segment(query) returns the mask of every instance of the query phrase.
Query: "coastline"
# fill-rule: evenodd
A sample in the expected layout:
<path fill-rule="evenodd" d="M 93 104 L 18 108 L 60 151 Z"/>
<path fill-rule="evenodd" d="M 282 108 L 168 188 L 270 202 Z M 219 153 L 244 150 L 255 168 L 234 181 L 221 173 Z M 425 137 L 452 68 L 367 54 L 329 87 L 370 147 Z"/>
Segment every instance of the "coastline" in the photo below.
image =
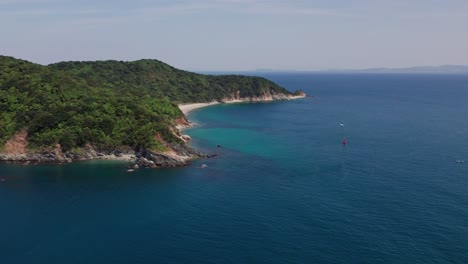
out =
<path fill-rule="evenodd" d="M 92 159 L 93 160 L 109 160 L 116 161 L 131 162 L 135 162 L 137 159 L 135 155 L 136 154 L 120 154 L 120 156 L 116 156 L 115 154 L 110 154 L 112 155 L 108 155 L 98 156 Z"/>
<path fill-rule="evenodd" d="M 27 152 L 20 154 L 10 154 L 0 153 L 0 163 L 17 163 L 26 165 L 33 164 L 48 163 L 63 164 L 80 161 L 105 160 L 113 161 L 130 162 L 135 162 L 137 159 L 135 154 L 125 153 L 117 154 L 92 153 L 94 154 L 88 153 L 79 157 L 70 157 L 70 155 L 56 155 L 56 153 L 39 153 Z"/>
<path fill-rule="evenodd" d="M 272 95 L 260 97 L 232 98 L 225 98 L 218 101 L 214 101 L 206 103 L 190 103 L 178 104 L 179 108 L 184 115 L 183 122 L 176 122 L 176 127 L 179 137 L 187 143 L 187 142 L 191 141 L 191 137 L 188 135 L 182 133 L 183 130 L 194 127 L 196 124 L 189 120 L 188 115 L 194 110 L 210 106 L 221 104 L 249 103 L 253 103 L 268 102 L 286 100 L 292 100 L 304 98 L 308 96 L 304 93 L 302 91 L 300 95 L 289 95 L 287 96 L 283 94 L 279 96 L 272 96 Z"/>
<path fill-rule="evenodd" d="M 240 98 L 238 99 L 224 99 L 220 101 L 214 101 L 207 103 L 196 103 L 178 104 L 179 109 L 183 112 L 183 114 L 187 117 L 188 114 L 194 110 L 205 107 L 219 104 L 223 103 L 224 104 L 243 103 L 254 102 L 264 102 L 277 101 L 282 99 L 270 98 L 260 98 L 256 99 L 250 98 Z M 306 97 L 306 94 L 302 94 L 304 95 L 290 96 L 282 100 L 292 100 L 304 98 Z"/>
<path fill-rule="evenodd" d="M 179 104 L 178 106 L 184 116 L 175 121 L 175 125 L 176 131 L 172 131 L 186 143 L 184 144 L 168 145 L 169 149 L 167 151 L 159 152 L 148 151 L 145 153 L 136 153 L 129 151 L 118 151 L 118 154 L 113 151 L 99 152 L 91 146 L 83 147 L 83 153 L 76 153 L 72 152 L 62 153 L 61 145 L 57 144 L 55 148 L 50 150 L 37 152 L 31 152 L 27 151 L 27 130 L 20 131 L 11 138 L 7 143 L 12 149 L 9 151 L 0 153 L 0 162 L 28 164 L 51 163 L 63 164 L 78 161 L 105 160 L 121 161 L 134 163 L 140 166 L 151 167 L 178 167 L 187 166 L 188 162 L 198 157 L 210 157 L 213 155 L 205 155 L 191 148 L 186 144 L 191 140 L 190 136 L 182 134 L 182 130 L 192 127 L 196 125 L 188 120 L 187 116 L 194 110 L 205 107 L 220 104 L 246 103 L 265 102 L 284 100 L 292 100 L 306 97 L 306 94 L 295 96 L 282 94 L 280 95 L 270 95 L 258 97 L 247 98 L 231 97 L 206 103 L 197 103 Z"/>
<path fill-rule="evenodd" d="M 196 109 L 206 107 L 208 106 L 220 104 L 220 102 L 216 101 L 212 101 L 214 102 L 204 103 L 197 103 L 179 104 L 178 106 L 179 108 L 183 113 L 186 116 L 192 111 Z"/>
<path fill-rule="evenodd" d="M 180 109 L 184 116 L 184 117 L 177 119 L 175 127 L 177 130 L 177 134 L 187 145 L 192 139 L 189 135 L 181 133 L 186 129 L 194 127 L 196 124 L 190 121 L 188 117 L 190 113 L 194 110 L 210 106 L 221 104 L 249 103 L 271 102 L 275 101 L 288 100 L 293 100 L 297 99 L 306 98 L 307 96 L 305 93 L 301 92 L 300 95 L 273 95 L 258 97 L 252 97 L 242 98 L 238 97 L 230 98 L 225 98 L 219 101 L 214 101 L 206 103 L 194 103 L 178 104 L 179 109 Z M 171 157 L 178 159 L 182 159 L 184 162 L 188 160 L 193 159 L 193 157 L 188 157 L 182 156 L 176 153 L 171 153 L 174 155 Z M 201 157 L 199 153 L 196 154 Z M 209 155 L 205 157 L 211 157 Z"/>

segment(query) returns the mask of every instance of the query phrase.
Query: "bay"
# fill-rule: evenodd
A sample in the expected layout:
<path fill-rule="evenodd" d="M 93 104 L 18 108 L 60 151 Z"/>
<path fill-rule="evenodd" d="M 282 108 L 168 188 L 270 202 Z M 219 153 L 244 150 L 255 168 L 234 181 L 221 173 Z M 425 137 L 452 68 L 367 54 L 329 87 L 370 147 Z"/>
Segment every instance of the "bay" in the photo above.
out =
<path fill-rule="evenodd" d="M 468 159 L 468 75 L 380 75 L 276 74 L 265 73 L 264 76 L 291 90 L 302 89 L 313 97 L 293 101 L 268 103 L 216 105 L 194 111 L 190 117 L 198 126 L 185 132 L 193 137 L 193 146 L 209 153 L 218 153 L 218 158 L 197 161 L 187 168 L 150 170 L 141 169 L 131 174 L 126 173 L 125 164 L 117 162 L 89 162 L 60 165 L 25 166 L 0 164 L 0 224 L 0 258 L 3 263 L 468 263 L 468 165 L 454 161 Z M 202 163 L 209 166 L 205 169 L 197 168 Z M 344 136 L 348 145 L 341 145 Z"/>

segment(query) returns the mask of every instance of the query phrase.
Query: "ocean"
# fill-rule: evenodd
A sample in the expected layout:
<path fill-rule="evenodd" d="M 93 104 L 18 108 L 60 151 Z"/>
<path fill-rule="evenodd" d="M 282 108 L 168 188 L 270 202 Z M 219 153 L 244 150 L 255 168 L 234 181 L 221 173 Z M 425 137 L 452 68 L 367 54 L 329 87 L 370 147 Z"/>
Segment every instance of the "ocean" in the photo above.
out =
<path fill-rule="evenodd" d="M 0 164 L 0 263 L 347 263 L 468 263 L 468 75 L 380 75 L 288 74 L 262 73 L 266 77 L 291 90 L 301 89 L 313 97 L 290 101 L 266 103 L 216 105 L 194 111 L 188 117 L 198 125 L 183 132 L 193 136 L 193 146 L 206 152 L 219 154 L 216 158 L 199 160 L 187 168 L 167 169 L 141 169 L 129 174 L 121 162 L 97 161 L 58 165 L 27 166 Z M 206 164 L 208 168 L 200 169 L 200 164 Z M 345 136 L 348 144 L 341 144 Z"/>

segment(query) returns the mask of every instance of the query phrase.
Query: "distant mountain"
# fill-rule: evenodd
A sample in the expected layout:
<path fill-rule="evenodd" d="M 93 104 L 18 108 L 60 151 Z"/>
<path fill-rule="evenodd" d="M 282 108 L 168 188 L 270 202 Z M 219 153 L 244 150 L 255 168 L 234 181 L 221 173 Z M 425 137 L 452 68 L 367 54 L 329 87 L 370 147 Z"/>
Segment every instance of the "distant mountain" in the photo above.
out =
<path fill-rule="evenodd" d="M 359 69 L 355 70 L 351 69 L 335 69 L 323 71 L 320 72 L 339 73 L 380 73 L 384 74 L 387 73 L 392 74 L 390 73 L 413 74 L 468 74 L 468 65 L 443 65 L 441 66 L 419 66 L 403 68 L 377 68 Z"/>
<path fill-rule="evenodd" d="M 325 74 L 323 73 L 337 74 L 341 73 L 346 74 L 351 74 L 356 73 L 367 74 L 468 74 L 468 65 L 443 65 L 441 66 L 420 66 L 401 68 L 384 68 L 386 67 L 378 68 L 356 69 L 339 69 L 317 70 L 288 70 L 266 69 L 261 69 L 241 71 L 200 71 L 200 73 L 205 74 L 219 75 L 232 74 L 238 74 L 254 76 L 260 76 L 278 73 L 299 74 L 314 73 Z"/>

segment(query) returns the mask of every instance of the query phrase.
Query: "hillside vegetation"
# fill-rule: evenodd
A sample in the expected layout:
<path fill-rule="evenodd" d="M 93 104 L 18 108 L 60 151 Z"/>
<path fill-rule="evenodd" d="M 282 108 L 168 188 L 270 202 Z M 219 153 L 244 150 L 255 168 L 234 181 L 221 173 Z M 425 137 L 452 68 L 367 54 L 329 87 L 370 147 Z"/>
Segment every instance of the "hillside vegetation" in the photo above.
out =
<path fill-rule="evenodd" d="M 28 134 L 28 149 L 52 148 L 59 143 L 64 152 L 90 144 L 97 149 L 114 149 L 124 146 L 140 149 L 162 150 L 165 146 L 156 138 L 156 134 L 166 142 L 181 142 L 173 132 L 174 120 L 183 116 L 176 103 L 206 102 L 223 98 L 239 92 L 241 97 L 249 97 L 258 96 L 266 92 L 292 94 L 287 90 L 263 78 L 239 76 L 209 76 L 179 70 L 157 60 L 141 60 L 132 62 L 112 61 L 80 62 L 62 62 L 44 66 L 6 56 L 0 56 L 0 147 L 19 130 L 26 129 Z"/>

